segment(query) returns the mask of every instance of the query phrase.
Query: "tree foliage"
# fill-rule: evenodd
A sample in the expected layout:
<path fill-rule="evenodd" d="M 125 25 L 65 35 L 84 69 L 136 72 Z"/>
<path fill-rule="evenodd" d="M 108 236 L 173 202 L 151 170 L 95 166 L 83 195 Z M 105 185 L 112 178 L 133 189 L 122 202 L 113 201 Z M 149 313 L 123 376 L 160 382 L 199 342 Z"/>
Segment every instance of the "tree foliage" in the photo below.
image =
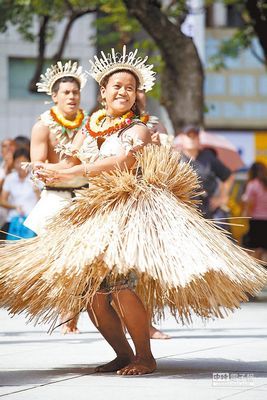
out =
<path fill-rule="evenodd" d="M 56 52 L 52 58 L 54 62 L 62 58 L 69 34 L 74 23 L 77 19 L 86 14 L 96 12 L 98 5 L 96 1 L 74 0 L 1 0 L 0 7 L 1 11 L 0 16 L 0 32 L 5 32 L 10 24 L 14 25 L 25 40 L 38 43 L 38 55 L 34 75 L 29 85 L 29 91 L 36 91 L 36 84 L 42 71 L 45 59 L 47 45 L 54 35 L 57 24 L 64 19 L 66 20 L 65 26 Z M 36 21 L 38 28 L 36 31 Z"/>
<path fill-rule="evenodd" d="M 222 0 L 227 5 L 234 6 L 242 19 L 242 26 L 238 27 L 230 38 L 223 41 L 220 46 L 218 52 L 210 59 L 213 68 L 218 69 L 225 67 L 225 59 L 228 57 L 236 57 L 245 49 L 250 49 L 253 54 L 259 61 L 267 66 L 267 4 L 266 0 Z M 259 54 L 254 47 L 254 38 L 257 37 L 261 46 L 262 54 Z M 213 3 L 214 1 L 209 2 Z"/>
<path fill-rule="evenodd" d="M 131 16 L 135 17 L 153 40 L 162 59 L 161 84 L 161 102 L 167 110 L 174 128 L 178 132 L 183 125 L 191 124 L 202 125 L 204 108 L 203 103 L 203 69 L 195 46 L 192 39 L 184 35 L 181 30 L 181 25 L 187 11 L 186 6 L 186 2 L 163 2 L 156 0 L 123 0 Z"/>
<path fill-rule="evenodd" d="M 34 19 L 39 19 L 45 17 L 49 17 L 51 28 L 55 29 L 55 23 L 61 22 L 63 18 L 67 18 L 93 11 L 95 11 L 97 6 L 96 1 L 74 0 L 0 0 L 0 7 L 1 11 L 0 16 L 0 32 L 4 32 L 7 28 L 9 24 L 15 25 L 19 31 L 26 40 L 34 41 L 36 38 L 36 34 L 33 30 L 33 25 Z"/>

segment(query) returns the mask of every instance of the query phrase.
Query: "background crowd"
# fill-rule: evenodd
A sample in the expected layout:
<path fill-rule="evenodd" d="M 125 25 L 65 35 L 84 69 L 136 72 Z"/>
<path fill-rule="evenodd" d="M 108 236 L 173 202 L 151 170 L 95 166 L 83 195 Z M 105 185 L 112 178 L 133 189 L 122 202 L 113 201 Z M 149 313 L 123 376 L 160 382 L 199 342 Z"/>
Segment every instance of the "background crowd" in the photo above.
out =
<path fill-rule="evenodd" d="M 30 162 L 30 140 L 26 137 L 22 136 L 18 136 L 14 139 L 4 139 L 1 144 L 0 184 L 0 227 L 1 225 L 0 239 L 17 240 L 20 238 L 27 238 L 32 237 L 36 235 L 22 224 L 39 199 L 40 190 L 32 181 L 29 172 L 22 168 L 22 162 Z"/>

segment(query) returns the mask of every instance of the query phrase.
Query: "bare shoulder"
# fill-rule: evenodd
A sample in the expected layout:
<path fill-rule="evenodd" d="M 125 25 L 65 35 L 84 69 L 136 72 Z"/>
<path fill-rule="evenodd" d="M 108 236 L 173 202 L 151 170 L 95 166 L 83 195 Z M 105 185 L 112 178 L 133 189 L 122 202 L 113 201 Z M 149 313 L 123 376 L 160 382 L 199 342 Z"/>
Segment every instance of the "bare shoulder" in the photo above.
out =
<path fill-rule="evenodd" d="M 134 125 L 128 129 L 128 133 L 132 135 L 134 135 L 132 136 L 141 140 L 145 143 L 150 143 L 151 141 L 151 134 L 148 128 L 143 124 L 136 124 Z"/>
<path fill-rule="evenodd" d="M 49 135 L 49 128 L 46 126 L 44 124 L 41 120 L 38 120 L 34 125 L 32 129 L 32 134 L 31 132 L 32 139 L 36 139 L 36 137 L 41 138 L 43 139 L 48 137 Z"/>

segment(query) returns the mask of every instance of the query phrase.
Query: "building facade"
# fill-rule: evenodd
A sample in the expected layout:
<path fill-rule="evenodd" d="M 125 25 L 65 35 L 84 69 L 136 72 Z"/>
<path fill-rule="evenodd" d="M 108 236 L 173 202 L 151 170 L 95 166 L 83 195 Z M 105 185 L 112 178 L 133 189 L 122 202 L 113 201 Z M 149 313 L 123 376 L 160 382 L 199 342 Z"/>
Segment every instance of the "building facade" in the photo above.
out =
<path fill-rule="evenodd" d="M 211 69 L 210 60 L 218 51 L 220 44 L 231 37 L 235 31 L 242 23 L 240 16 L 234 6 L 226 6 L 219 1 L 209 9 L 206 18 L 206 22 L 208 26 L 205 31 L 206 35 L 205 46 L 205 68 L 206 72 L 205 83 L 205 99 L 207 111 L 205 117 L 205 128 L 210 131 L 218 131 L 229 139 L 238 149 L 247 168 L 256 160 L 267 163 L 267 74 L 265 66 L 260 60 L 264 58 L 262 50 L 257 39 L 253 41 L 251 48 L 244 50 L 235 58 L 226 57 L 225 62 L 226 68 L 216 71 Z"/>

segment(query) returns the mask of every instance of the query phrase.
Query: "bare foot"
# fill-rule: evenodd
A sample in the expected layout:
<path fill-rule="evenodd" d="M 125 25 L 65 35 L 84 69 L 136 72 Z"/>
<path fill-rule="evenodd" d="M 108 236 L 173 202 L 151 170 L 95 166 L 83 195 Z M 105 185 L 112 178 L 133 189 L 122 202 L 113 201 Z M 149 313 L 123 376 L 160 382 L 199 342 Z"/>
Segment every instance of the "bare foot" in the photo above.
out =
<path fill-rule="evenodd" d="M 123 368 L 117 371 L 118 376 L 119 375 L 138 375 L 149 374 L 155 371 L 156 367 L 156 363 L 155 359 L 152 357 L 148 359 L 146 359 L 136 358 L 135 361 L 129 364 Z"/>
<path fill-rule="evenodd" d="M 65 335 L 66 334 L 79 334 L 80 332 L 77 326 L 70 325 L 67 323 L 63 325 L 62 324 L 61 333 L 61 334 Z"/>
<path fill-rule="evenodd" d="M 95 372 L 105 373 L 106 372 L 113 372 L 117 371 L 126 366 L 132 361 L 133 357 L 126 355 L 124 356 L 119 356 L 110 362 L 106 364 L 101 365 L 95 368 Z"/>
<path fill-rule="evenodd" d="M 172 337 L 167 334 L 157 329 L 153 326 L 151 324 L 150 329 L 150 338 L 153 339 L 169 339 Z"/>

